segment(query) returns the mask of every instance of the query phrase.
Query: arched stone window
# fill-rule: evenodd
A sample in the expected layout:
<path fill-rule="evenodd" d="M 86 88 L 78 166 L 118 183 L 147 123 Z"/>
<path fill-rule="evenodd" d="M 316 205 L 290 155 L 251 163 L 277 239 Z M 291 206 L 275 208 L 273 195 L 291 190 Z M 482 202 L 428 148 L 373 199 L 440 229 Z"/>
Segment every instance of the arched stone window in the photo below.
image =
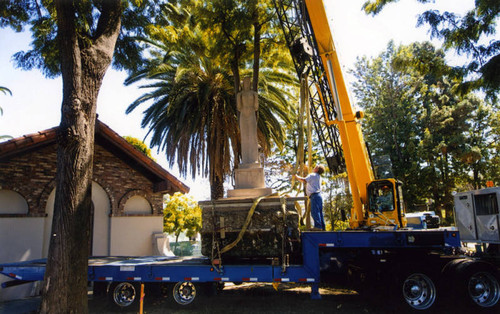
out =
<path fill-rule="evenodd" d="M 10 190 L 0 189 L 0 215 L 5 214 L 9 215 L 12 214 L 23 215 L 27 215 L 29 211 L 29 207 L 24 197 L 20 194 L 14 191 Z"/>
<path fill-rule="evenodd" d="M 127 200 L 124 205 L 123 210 L 125 214 L 152 214 L 152 209 L 151 205 L 148 200 L 144 197 L 140 195 L 134 195 L 127 199 Z"/>

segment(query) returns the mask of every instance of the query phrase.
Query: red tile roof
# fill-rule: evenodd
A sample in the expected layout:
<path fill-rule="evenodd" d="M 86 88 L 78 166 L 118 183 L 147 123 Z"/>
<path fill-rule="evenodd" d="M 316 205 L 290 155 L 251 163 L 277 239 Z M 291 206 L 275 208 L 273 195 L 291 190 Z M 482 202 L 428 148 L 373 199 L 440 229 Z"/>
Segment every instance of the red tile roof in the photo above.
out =
<path fill-rule="evenodd" d="M 142 173 L 154 183 L 155 187 L 155 192 L 160 192 L 168 190 L 176 190 L 185 193 L 189 192 L 189 187 L 184 184 L 154 161 L 138 150 L 105 124 L 97 119 L 95 142 L 114 153 L 125 162 Z M 42 147 L 56 143 L 56 134 L 59 127 L 55 127 L 50 129 L 12 139 L 8 141 L 0 143 L 0 161 L 8 159 L 13 156 Z"/>
<path fill-rule="evenodd" d="M 0 143 L 0 159 L 5 159 L 13 155 L 16 155 L 28 150 L 42 146 L 45 146 L 54 143 L 56 139 L 56 134 L 58 127 L 55 127 L 50 129 L 31 134 L 21 136 L 2 143 Z"/>

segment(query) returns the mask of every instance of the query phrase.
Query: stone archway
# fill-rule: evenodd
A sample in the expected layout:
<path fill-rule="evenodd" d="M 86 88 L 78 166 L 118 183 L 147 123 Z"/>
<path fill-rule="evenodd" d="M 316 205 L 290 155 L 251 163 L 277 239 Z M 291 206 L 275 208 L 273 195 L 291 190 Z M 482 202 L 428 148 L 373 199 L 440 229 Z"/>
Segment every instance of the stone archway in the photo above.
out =
<path fill-rule="evenodd" d="M 152 215 L 153 211 L 153 207 L 149 201 L 150 195 L 146 192 L 142 190 L 131 190 L 123 196 L 120 200 L 118 207 L 120 212 L 126 215 Z"/>

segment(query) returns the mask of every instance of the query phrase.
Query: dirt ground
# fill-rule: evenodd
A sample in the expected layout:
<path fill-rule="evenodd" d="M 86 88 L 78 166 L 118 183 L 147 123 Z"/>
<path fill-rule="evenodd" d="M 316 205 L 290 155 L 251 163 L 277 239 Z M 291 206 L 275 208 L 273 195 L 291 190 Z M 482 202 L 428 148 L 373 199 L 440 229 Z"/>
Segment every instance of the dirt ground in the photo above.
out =
<path fill-rule="evenodd" d="M 219 294 L 209 297 L 197 297 L 194 303 L 181 308 L 172 301 L 163 297 L 155 297 L 146 295 L 144 301 L 144 312 L 149 314 L 158 313 L 278 313 L 357 313 L 361 314 L 374 313 L 410 313 L 409 308 L 395 307 L 396 301 L 390 298 L 382 300 L 373 300 L 369 301 L 354 291 L 324 287 L 320 288 L 322 300 L 311 300 L 310 295 L 310 287 L 296 284 L 281 284 L 276 291 L 271 284 L 255 283 L 245 283 L 240 285 L 228 285 Z M 89 302 L 90 313 L 138 313 L 138 309 L 117 309 L 103 297 L 90 297 Z M 471 310 L 456 308 L 449 304 L 443 305 L 438 305 L 430 311 L 422 311 L 426 313 L 473 313 Z"/>
<path fill-rule="evenodd" d="M 239 285 L 226 284 L 224 290 L 216 295 L 197 297 L 194 303 L 184 307 L 180 307 L 166 297 L 145 296 L 144 303 L 144 313 L 254 313 L 329 313 L 333 312 L 340 313 L 385 313 L 387 312 L 374 310 L 359 302 L 359 297 L 354 291 L 321 288 L 322 300 L 310 300 L 310 287 L 302 285 L 288 284 L 281 284 L 276 291 L 271 284 L 261 283 L 244 283 Z M 91 313 L 138 313 L 138 310 L 122 309 L 117 309 L 113 306 L 103 297 L 89 297 L 89 309 Z"/>
<path fill-rule="evenodd" d="M 402 314 L 412 312 L 407 306 L 397 308 L 398 301 L 396 296 L 379 297 L 373 300 L 349 290 L 337 289 L 325 287 L 320 288 L 322 300 L 310 300 L 310 287 L 294 284 L 281 284 L 276 292 L 271 284 L 255 283 L 246 283 L 241 285 L 228 285 L 220 294 L 209 297 L 197 297 L 194 303 L 181 308 L 168 298 L 146 295 L 144 301 L 144 313 L 150 314 L 161 313 L 233 313 L 241 314 L 248 313 L 328 313 L 350 314 L 389 313 Z M 36 313 L 40 303 L 40 297 L 33 297 L 28 299 L 0 302 L 0 314 L 9 314 Z M 429 311 L 412 311 L 416 313 L 434 314 L 461 313 L 500 313 L 497 307 L 488 311 L 460 307 L 458 300 L 453 299 L 449 302 L 439 302 Z M 110 303 L 106 297 L 97 297 L 89 294 L 89 313 L 109 314 L 114 313 L 131 314 L 139 312 L 138 308 L 129 308 L 120 309 Z"/>

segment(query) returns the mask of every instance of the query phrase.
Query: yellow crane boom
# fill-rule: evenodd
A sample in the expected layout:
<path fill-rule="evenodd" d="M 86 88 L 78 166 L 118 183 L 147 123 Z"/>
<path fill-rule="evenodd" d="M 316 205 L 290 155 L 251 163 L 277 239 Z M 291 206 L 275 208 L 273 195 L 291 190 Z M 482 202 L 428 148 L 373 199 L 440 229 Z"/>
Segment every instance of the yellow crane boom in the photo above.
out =
<path fill-rule="evenodd" d="M 312 118 L 327 161 L 331 170 L 335 172 L 344 167 L 347 171 L 353 202 L 350 219 L 351 228 L 376 227 L 402 227 L 406 225 L 402 195 L 401 183 L 392 178 L 380 180 L 376 180 L 362 133 L 360 123 L 363 113 L 354 111 L 349 98 L 334 42 L 322 0 L 275 0 L 276 9 L 299 77 L 309 73 L 311 90 L 310 97 Z"/>
<path fill-rule="evenodd" d="M 318 51 L 324 67 L 326 78 L 332 92 L 334 105 L 337 110 L 337 118 L 334 120 L 326 120 L 325 123 L 329 124 L 333 124 L 338 127 L 343 147 L 344 157 L 349 178 L 350 185 L 353 198 L 353 212 L 351 216 L 351 226 L 357 228 L 363 220 L 363 204 L 367 204 L 366 186 L 374 180 L 374 176 L 369 157 L 358 121 L 362 116 L 362 114 L 353 112 L 353 108 L 350 101 L 338 58 L 325 10 L 322 1 L 314 0 L 306 0 L 307 10 L 317 45 Z"/>

